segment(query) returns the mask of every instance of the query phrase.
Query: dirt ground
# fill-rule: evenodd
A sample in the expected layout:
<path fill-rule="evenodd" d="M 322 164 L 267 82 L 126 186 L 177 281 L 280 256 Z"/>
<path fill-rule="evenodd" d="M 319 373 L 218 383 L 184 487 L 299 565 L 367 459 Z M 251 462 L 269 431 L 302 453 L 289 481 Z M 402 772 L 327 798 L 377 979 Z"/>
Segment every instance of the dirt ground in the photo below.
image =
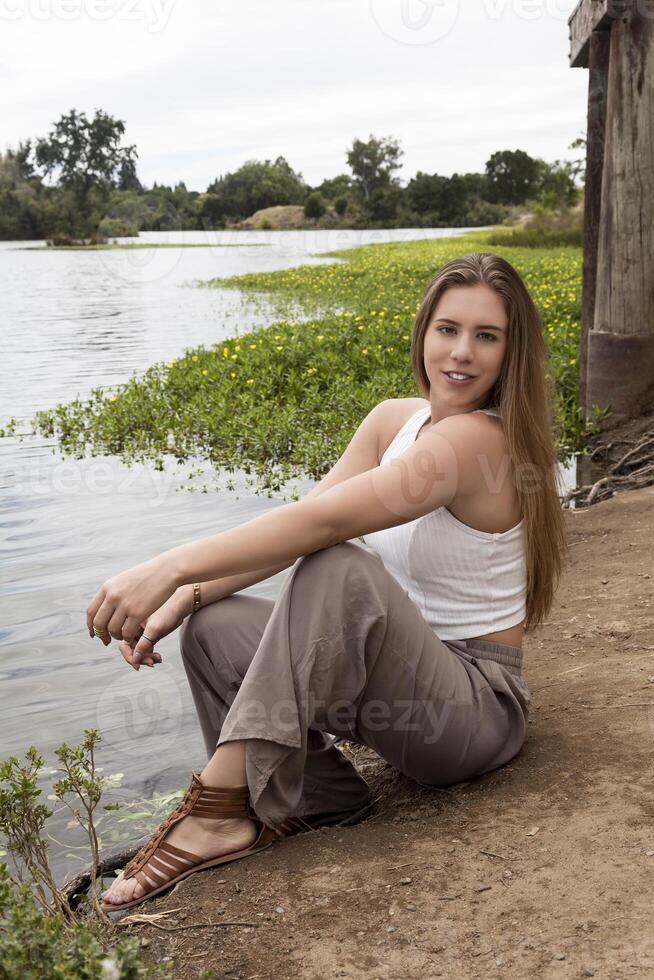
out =
<path fill-rule="evenodd" d="M 654 718 L 654 485 L 622 493 L 585 509 L 566 511 L 570 548 L 567 569 L 548 622 L 525 640 L 525 673 L 533 697 L 526 741 L 519 755 L 503 768 L 445 790 L 426 789 L 397 773 L 367 748 L 347 744 L 341 747 L 355 760 L 373 788 L 375 804 L 367 820 L 353 827 L 326 828 L 276 843 L 259 855 L 190 877 L 170 893 L 134 911 L 148 913 L 176 910 L 158 921 L 170 932 L 146 924 L 129 927 L 144 940 L 146 957 L 172 957 L 176 977 L 239 980 L 285 980 L 457 978 L 651 978 L 654 974 L 654 787 L 652 781 Z"/>

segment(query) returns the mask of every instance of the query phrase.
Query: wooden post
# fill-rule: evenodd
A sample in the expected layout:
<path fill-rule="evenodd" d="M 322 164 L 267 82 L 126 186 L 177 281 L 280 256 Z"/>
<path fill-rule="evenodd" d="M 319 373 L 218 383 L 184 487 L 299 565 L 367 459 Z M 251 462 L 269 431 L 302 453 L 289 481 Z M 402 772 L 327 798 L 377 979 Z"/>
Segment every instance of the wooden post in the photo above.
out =
<path fill-rule="evenodd" d="M 582 369 L 582 404 L 588 418 L 593 404 L 613 411 L 607 427 L 626 418 L 635 417 L 654 408 L 654 132 L 654 10 L 639 0 L 581 0 L 571 18 L 571 65 L 596 69 L 589 82 L 589 123 L 588 200 L 585 204 L 583 316 L 580 362 Z M 596 141 L 601 138 L 601 84 L 608 45 L 603 161 Z M 597 203 L 598 169 L 601 173 L 599 217 Z M 607 33 L 609 38 L 599 39 L 596 34 Z"/>
<path fill-rule="evenodd" d="M 606 114 L 606 98 L 610 43 L 610 31 L 598 30 L 591 33 L 589 47 L 589 73 L 584 216 L 581 329 L 579 359 L 579 400 L 588 418 L 587 401 L 587 360 L 588 336 L 593 327 L 594 317 L 601 196 Z"/>
<path fill-rule="evenodd" d="M 597 266 L 598 271 L 593 327 L 589 334 L 587 404 L 610 405 L 617 419 L 633 417 L 654 408 L 654 283 L 652 230 L 654 226 L 654 18 L 639 13 L 635 4 L 629 15 L 612 24 L 607 97 L 607 116 Z"/>

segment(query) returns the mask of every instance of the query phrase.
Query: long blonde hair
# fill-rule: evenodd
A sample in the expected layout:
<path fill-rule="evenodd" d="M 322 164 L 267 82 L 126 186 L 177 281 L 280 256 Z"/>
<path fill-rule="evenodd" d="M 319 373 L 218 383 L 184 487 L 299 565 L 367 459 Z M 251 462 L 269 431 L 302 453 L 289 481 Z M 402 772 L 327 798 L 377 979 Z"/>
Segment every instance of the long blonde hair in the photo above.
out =
<path fill-rule="evenodd" d="M 547 617 L 561 577 L 567 544 L 564 516 L 558 494 L 555 420 L 553 415 L 554 386 L 549 367 L 542 322 L 538 311 L 520 275 L 508 261 L 494 254 L 478 252 L 452 259 L 441 267 L 427 287 L 414 321 L 411 344 L 411 359 L 413 376 L 421 396 L 430 399 L 430 383 L 424 367 L 424 337 L 440 299 L 448 288 L 484 284 L 495 290 L 503 301 L 508 319 L 507 347 L 500 374 L 483 407 L 497 409 L 501 414 L 505 436 L 514 471 L 515 484 L 524 520 L 527 576 L 525 631 L 533 630 Z"/>

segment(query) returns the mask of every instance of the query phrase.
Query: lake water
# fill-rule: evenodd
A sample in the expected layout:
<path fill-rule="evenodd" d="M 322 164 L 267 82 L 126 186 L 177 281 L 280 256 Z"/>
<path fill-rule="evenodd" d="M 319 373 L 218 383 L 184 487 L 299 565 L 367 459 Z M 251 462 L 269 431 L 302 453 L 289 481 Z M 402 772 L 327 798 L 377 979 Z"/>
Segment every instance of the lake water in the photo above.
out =
<path fill-rule="evenodd" d="M 233 477 L 243 492 L 187 493 L 176 490 L 188 481 L 189 467 L 172 464 L 161 473 L 148 466 L 127 467 L 111 456 L 72 460 L 60 457 L 52 440 L 30 437 L 0 439 L 0 596 L 0 678 L 3 692 L 0 731 L 1 758 L 22 754 L 31 743 L 54 765 L 53 748 L 64 741 L 78 742 L 85 728 L 98 728 L 103 737 L 98 760 L 105 773 L 124 773 L 120 799 L 141 798 L 187 786 L 191 769 L 202 769 L 206 758 L 180 658 L 176 633 L 157 644 L 164 663 L 135 673 L 123 662 L 115 642 L 107 648 L 87 636 L 84 609 L 107 577 L 186 541 L 229 529 L 283 503 L 247 491 L 243 474 Z M 0 243 L 0 307 L 3 321 L 0 367 L 0 425 L 12 416 L 29 419 L 35 411 L 124 382 L 156 361 L 172 359 L 198 344 L 210 344 L 274 321 L 273 308 L 242 298 L 236 290 L 195 288 L 194 281 L 338 260 L 310 254 L 375 242 L 462 235 L 465 229 L 396 229 L 389 231 L 225 232 L 145 233 L 139 242 L 221 244 L 228 247 L 146 249 L 86 252 L 40 250 L 42 242 Z M 53 821 L 52 861 L 60 878 L 87 864 L 76 833 L 59 814 Z M 251 593 L 275 598 L 286 572 L 250 589 Z M 308 490 L 313 481 L 294 484 Z"/>

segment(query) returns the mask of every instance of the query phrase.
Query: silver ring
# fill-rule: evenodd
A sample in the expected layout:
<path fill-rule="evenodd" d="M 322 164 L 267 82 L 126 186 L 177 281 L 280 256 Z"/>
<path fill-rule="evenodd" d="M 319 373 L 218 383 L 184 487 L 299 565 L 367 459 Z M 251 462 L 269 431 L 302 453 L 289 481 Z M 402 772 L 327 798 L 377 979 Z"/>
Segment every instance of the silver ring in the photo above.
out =
<path fill-rule="evenodd" d="M 154 646 L 155 642 L 156 641 L 154 641 L 144 633 L 142 633 L 141 638 L 145 638 L 147 640 Z"/>

